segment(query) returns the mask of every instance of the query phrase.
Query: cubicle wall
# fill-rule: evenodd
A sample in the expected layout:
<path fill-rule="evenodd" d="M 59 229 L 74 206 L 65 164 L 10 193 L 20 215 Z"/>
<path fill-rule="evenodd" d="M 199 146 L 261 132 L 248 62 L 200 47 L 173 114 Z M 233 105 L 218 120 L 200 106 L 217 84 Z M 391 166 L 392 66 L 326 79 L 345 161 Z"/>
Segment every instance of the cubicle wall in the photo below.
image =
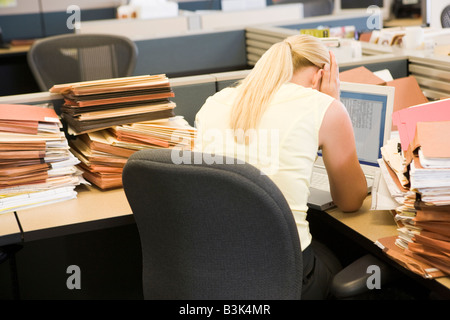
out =
<path fill-rule="evenodd" d="M 299 21 L 285 22 L 277 25 L 251 26 L 246 26 L 246 45 L 248 64 L 253 66 L 266 50 L 275 43 L 281 41 L 285 38 L 292 35 L 299 34 L 301 29 L 315 29 L 320 27 L 329 28 L 347 26 L 354 26 L 357 33 L 364 32 L 368 30 L 367 22 L 372 16 L 368 14 L 360 14 L 356 15 L 349 15 L 329 16 L 306 18 Z"/>
<path fill-rule="evenodd" d="M 164 27 L 159 29 L 158 34 L 148 35 L 151 31 L 134 34 L 133 39 L 137 45 L 139 52 L 134 75 L 165 73 L 171 78 L 176 77 L 240 70 L 251 67 L 247 56 L 246 31 L 243 27 L 222 28 L 222 23 L 217 24 L 217 29 L 185 30 L 187 21 L 182 17 L 176 17 L 177 24 L 172 26 L 174 29 L 164 31 Z M 26 59 L 26 50 L 11 57 L 11 53 L 2 53 L 0 64 L 0 71 L 8 76 L 0 79 L 0 95 L 17 94 L 31 92 L 29 88 L 34 88 L 33 84 L 34 80 L 29 70 Z M 170 23 L 171 19 L 158 19 L 154 21 L 133 21 L 128 29 L 120 27 L 127 23 L 119 20 L 110 21 L 98 21 L 90 23 L 86 22 L 83 32 L 105 31 L 111 23 L 116 24 L 115 30 L 119 29 L 128 34 L 133 33 L 136 28 L 145 29 L 151 29 L 153 24 L 160 24 L 166 21 Z M 304 19 L 297 19 L 275 23 L 277 25 L 284 24 L 288 27 L 279 27 L 285 32 L 296 33 L 301 26 L 300 21 L 306 25 L 314 24 L 327 25 L 346 25 L 348 21 L 344 17 L 324 16 Z M 284 14 L 286 18 L 301 17 L 299 5 L 285 5 L 274 6 L 268 12 L 284 12 L 291 12 L 292 15 Z M 65 0 L 54 7 L 52 12 L 45 12 L 50 15 L 60 13 L 59 9 L 67 5 L 69 0 Z M 89 11 L 96 10 L 107 10 L 104 8 L 83 7 L 81 15 L 82 21 Z M 360 25 L 366 20 L 365 15 L 354 18 L 358 19 Z M 50 9 L 50 0 L 45 0 L 42 7 Z M 105 6 L 112 1 L 103 0 Z M 238 14 L 245 16 L 250 12 Z M 242 21 L 248 21 L 243 16 Z M 163 34 L 167 31 L 171 34 Z M 63 12 L 66 18 L 67 13 Z"/>
<path fill-rule="evenodd" d="M 139 51 L 139 56 L 135 70 L 135 75 L 164 73 L 172 77 L 203 74 L 213 72 L 219 72 L 237 70 L 243 69 L 247 67 L 245 47 L 245 31 L 240 29 L 223 31 L 191 33 L 185 35 L 156 38 L 135 41 Z"/>
<path fill-rule="evenodd" d="M 450 59 L 444 56 L 440 58 L 436 57 L 433 59 L 422 57 L 417 57 L 411 56 L 409 59 L 409 73 L 415 77 L 424 93 L 429 98 L 433 99 L 450 98 Z"/>
<path fill-rule="evenodd" d="M 208 97 L 227 86 L 234 84 L 237 81 L 244 78 L 249 71 L 247 70 L 218 73 L 212 73 L 203 75 L 182 77 L 169 78 L 171 86 L 175 95 L 171 100 L 176 103 L 175 114 L 183 116 L 191 125 L 194 125 L 195 116 Z M 63 103 L 63 97 L 58 94 L 52 94 L 48 92 L 33 93 L 0 97 L 0 104 L 30 104 L 35 105 L 49 103 L 53 104 L 56 112 L 60 115 L 60 109 Z"/>
<path fill-rule="evenodd" d="M 71 5 L 75 4 L 80 7 L 81 13 L 81 20 L 84 21 L 106 19 L 113 19 L 116 15 L 116 7 L 120 5 L 121 0 L 97 0 L 93 1 L 83 0 L 16 0 L 16 5 L 5 8 L 1 8 L 0 15 L 0 27 L 2 28 L 4 40 L 9 41 L 13 39 L 29 39 L 40 38 L 57 34 L 69 33 L 74 31 L 67 28 L 66 22 L 71 13 L 67 14 L 67 8 Z"/>

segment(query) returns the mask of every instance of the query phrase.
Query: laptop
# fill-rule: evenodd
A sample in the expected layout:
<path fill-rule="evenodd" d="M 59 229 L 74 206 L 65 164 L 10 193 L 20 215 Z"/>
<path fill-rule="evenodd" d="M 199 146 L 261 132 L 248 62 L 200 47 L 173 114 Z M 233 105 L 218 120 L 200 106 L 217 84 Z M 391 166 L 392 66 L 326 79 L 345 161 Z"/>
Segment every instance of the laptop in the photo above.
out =
<path fill-rule="evenodd" d="M 341 101 L 346 107 L 352 121 L 355 136 L 358 159 L 365 174 L 368 185 L 368 193 L 370 193 L 373 182 L 380 169 L 377 160 L 381 158 L 381 148 L 387 141 L 390 137 L 391 132 L 392 118 L 395 88 L 387 86 L 341 82 Z M 314 165 L 313 174 L 310 189 L 310 195 L 308 201 L 308 207 L 314 209 L 323 211 L 334 207 L 329 188 L 328 177 L 320 153 Z"/>

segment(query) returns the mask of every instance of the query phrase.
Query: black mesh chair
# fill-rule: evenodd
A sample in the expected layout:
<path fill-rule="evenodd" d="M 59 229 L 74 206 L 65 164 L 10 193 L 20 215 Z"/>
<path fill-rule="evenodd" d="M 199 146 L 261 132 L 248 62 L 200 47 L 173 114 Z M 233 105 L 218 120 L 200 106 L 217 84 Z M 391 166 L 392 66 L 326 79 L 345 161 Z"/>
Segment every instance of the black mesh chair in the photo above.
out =
<path fill-rule="evenodd" d="M 131 155 L 124 169 L 123 182 L 126 195 L 134 214 L 141 240 L 143 264 L 143 287 L 144 299 L 300 299 L 302 284 L 302 258 L 299 239 L 294 218 L 284 197 L 272 181 L 249 164 L 226 164 L 227 159 L 221 158 L 224 164 L 206 164 L 201 154 L 188 152 L 187 161 L 193 164 L 174 165 L 171 150 L 144 150 Z"/>
<path fill-rule="evenodd" d="M 31 46 L 27 57 L 30 68 L 41 90 L 46 91 L 56 84 L 131 76 L 134 71 L 138 51 L 135 43 L 126 37 L 102 34 L 69 34 L 49 37 L 38 40 Z"/>

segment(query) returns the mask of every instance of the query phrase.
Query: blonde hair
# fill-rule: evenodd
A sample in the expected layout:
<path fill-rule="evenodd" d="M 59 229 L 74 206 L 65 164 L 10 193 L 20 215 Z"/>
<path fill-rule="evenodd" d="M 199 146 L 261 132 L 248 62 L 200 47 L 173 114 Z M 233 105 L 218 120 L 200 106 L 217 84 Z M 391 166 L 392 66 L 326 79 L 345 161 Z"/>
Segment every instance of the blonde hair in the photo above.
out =
<path fill-rule="evenodd" d="M 238 88 L 238 94 L 233 104 L 230 122 L 231 127 L 236 131 L 246 132 L 247 130 L 256 128 L 263 114 L 267 108 L 273 96 L 281 86 L 283 84 L 290 81 L 295 71 L 308 66 L 316 66 L 322 69 L 326 63 L 329 63 L 329 54 L 327 49 L 323 43 L 317 38 L 307 35 L 295 35 L 287 38 L 283 41 L 274 44 L 262 56 L 257 62 L 251 72 L 240 84 Z M 237 137 L 237 140 L 241 142 L 243 137 Z"/>

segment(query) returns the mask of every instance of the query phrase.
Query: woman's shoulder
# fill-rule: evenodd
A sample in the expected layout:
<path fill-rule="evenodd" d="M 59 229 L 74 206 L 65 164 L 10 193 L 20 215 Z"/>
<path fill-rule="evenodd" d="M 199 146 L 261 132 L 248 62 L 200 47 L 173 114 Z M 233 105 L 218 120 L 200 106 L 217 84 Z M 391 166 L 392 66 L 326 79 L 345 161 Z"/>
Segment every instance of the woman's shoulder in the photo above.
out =
<path fill-rule="evenodd" d="M 293 101 L 304 100 L 302 101 L 310 100 L 308 101 L 321 104 L 328 105 L 334 100 L 334 98 L 315 89 L 311 88 L 304 87 L 293 83 L 287 83 L 282 85 L 280 89 L 277 93 L 274 99 L 274 103 L 280 102 Z"/>

